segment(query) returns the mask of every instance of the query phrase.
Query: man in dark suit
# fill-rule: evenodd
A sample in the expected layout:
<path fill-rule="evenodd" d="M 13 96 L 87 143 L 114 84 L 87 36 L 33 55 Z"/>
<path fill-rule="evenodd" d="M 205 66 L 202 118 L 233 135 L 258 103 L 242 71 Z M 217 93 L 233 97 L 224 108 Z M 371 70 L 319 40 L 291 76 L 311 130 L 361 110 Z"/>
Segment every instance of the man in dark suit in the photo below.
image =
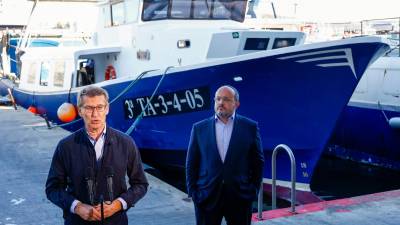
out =
<path fill-rule="evenodd" d="M 78 95 L 78 102 L 79 114 L 83 119 L 85 126 L 79 130 L 60 141 L 55 151 L 46 183 L 46 194 L 48 199 L 62 209 L 66 225 L 100 224 L 101 216 L 101 205 L 103 205 L 104 224 L 121 225 L 129 225 L 126 211 L 145 195 L 148 185 L 143 169 L 139 152 L 132 138 L 106 125 L 106 117 L 109 111 L 108 94 L 104 89 L 93 86 L 87 86 Z M 129 179 L 129 189 L 126 184 L 126 175 Z"/>
<path fill-rule="evenodd" d="M 235 113 L 236 110 L 239 106 L 239 94 L 236 89 L 230 86 L 222 86 L 215 92 L 215 115 L 193 125 L 187 156 L 186 165 L 186 176 L 188 192 L 194 203 L 196 216 L 197 225 L 220 225 L 224 216 L 228 225 L 246 225 L 251 223 L 252 201 L 256 199 L 258 190 L 262 179 L 262 175 L 264 159 L 258 127 L 256 122 Z"/>

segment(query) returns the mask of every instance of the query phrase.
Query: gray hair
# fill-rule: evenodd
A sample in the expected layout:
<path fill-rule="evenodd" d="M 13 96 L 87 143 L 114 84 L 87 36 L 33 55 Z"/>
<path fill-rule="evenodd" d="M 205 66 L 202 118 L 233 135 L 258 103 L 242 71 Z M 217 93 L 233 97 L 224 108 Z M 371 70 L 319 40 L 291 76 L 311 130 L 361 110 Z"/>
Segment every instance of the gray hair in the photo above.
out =
<path fill-rule="evenodd" d="M 227 88 L 231 89 L 234 93 L 234 97 L 235 101 L 239 102 L 239 94 L 238 90 L 234 87 L 230 85 L 224 85 L 220 87 L 219 87 L 216 92 L 217 92 L 222 88 Z"/>
<path fill-rule="evenodd" d="M 108 94 L 106 90 L 100 87 L 94 86 L 88 86 L 84 88 L 78 93 L 77 100 L 77 105 L 78 107 L 82 107 L 83 105 L 83 98 L 84 96 L 91 97 L 99 96 L 103 95 L 105 98 L 107 104 L 108 104 L 109 98 Z"/>

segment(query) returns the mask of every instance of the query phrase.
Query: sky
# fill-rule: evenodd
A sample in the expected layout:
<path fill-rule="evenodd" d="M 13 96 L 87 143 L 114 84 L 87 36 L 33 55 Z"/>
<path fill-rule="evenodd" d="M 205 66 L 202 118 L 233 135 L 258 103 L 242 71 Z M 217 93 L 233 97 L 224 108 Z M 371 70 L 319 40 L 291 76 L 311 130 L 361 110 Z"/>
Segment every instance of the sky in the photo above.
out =
<path fill-rule="evenodd" d="M 400 17 L 400 0 L 257 0 L 260 1 L 259 5 L 271 15 L 272 11 L 271 3 L 273 1 L 277 15 L 294 16 L 299 19 L 320 22 L 341 22 L 358 21 L 368 19 L 374 19 L 396 17 Z M 10 21 L 19 24 L 24 23 L 27 21 L 32 3 L 25 0 L 0 0 L 0 22 Z M 56 10 L 51 10 L 50 13 L 40 13 L 44 17 L 48 17 L 51 13 L 55 17 L 59 17 L 63 15 L 66 17 L 71 17 L 70 13 L 66 15 Z M 75 15 L 82 15 L 86 13 L 76 12 Z"/>
<path fill-rule="evenodd" d="M 43 28 L 54 27 L 54 24 L 58 21 L 62 23 L 68 23 L 72 25 L 79 24 L 80 27 L 75 29 L 84 30 L 92 30 L 94 25 L 96 24 L 97 13 L 98 11 L 97 7 L 92 7 L 96 4 L 78 3 L 70 3 L 66 5 L 65 3 L 60 3 L 40 2 L 36 6 L 34 15 L 30 21 L 33 27 L 39 27 Z M 33 1 L 21 0 L 0 0 L 0 24 L 19 25 L 28 23 L 31 10 L 33 5 Z"/>
<path fill-rule="evenodd" d="M 267 2 L 266 6 L 270 6 L 273 1 L 277 15 L 284 14 L 292 16 L 295 15 L 300 19 L 306 19 L 314 21 L 335 22 L 341 22 L 358 21 L 368 19 L 375 19 L 395 17 L 400 17 L 400 0 L 259 0 Z M 294 14 L 295 10 L 297 14 Z"/>

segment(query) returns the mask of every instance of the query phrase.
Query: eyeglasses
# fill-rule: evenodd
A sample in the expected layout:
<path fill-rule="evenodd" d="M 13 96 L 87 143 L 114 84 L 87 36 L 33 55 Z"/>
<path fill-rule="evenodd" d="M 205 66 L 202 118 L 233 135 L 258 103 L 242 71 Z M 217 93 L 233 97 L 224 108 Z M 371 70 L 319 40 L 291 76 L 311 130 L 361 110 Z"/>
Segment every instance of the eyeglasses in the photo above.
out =
<path fill-rule="evenodd" d="M 221 102 L 219 101 L 226 102 L 230 102 L 234 101 L 234 99 L 226 97 L 215 97 L 214 100 L 216 102 Z"/>
<path fill-rule="evenodd" d="M 98 105 L 96 106 L 84 106 L 82 107 L 85 113 L 93 113 L 95 109 L 96 111 L 97 112 L 104 112 L 105 108 L 106 110 L 107 105 Z"/>

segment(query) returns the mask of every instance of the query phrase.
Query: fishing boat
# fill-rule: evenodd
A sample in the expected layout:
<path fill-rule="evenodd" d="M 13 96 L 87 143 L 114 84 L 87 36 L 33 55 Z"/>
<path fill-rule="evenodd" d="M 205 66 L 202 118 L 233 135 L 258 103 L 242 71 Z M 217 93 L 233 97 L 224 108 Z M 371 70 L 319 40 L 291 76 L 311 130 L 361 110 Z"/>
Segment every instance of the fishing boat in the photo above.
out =
<path fill-rule="evenodd" d="M 333 155 L 342 158 L 362 163 L 396 170 L 400 170 L 400 67 L 399 38 L 398 33 L 391 35 L 392 45 L 391 50 L 374 62 L 367 70 L 357 87 L 339 120 L 325 153 L 329 155 Z"/>
<path fill-rule="evenodd" d="M 28 48 L 21 58 L 21 75 L 18 83 L 3 78 L 0 83 L 0 89 L 5 95 L 8 88 L 17 103 L 46 119 L 51 127 L 58 126 L 73 132 L 81 127 L 83 123 L 76 113 L 76 95 L 85 85 L 96 85 L 106 89 L 110 96 L 110 112 L 107 119 L 109 125 L 132 136 L 140 149 L 143 161 L 156 167 L 184 167 L 187 148 L 192 124 L 214 114 L 213 105 L 213 95 L 220 85 L 231 85 L 239 89 L 241 105 L 237 112 L 258 121 L 266 159 L 263 182 L 265 190 L 269 189 L 271 182 L 271 152 L 279 144 L 286 144 L 292 149 L 296 160 L 298 202 L 315 200 L 310 185 L 315 167 L 342 111 L 368 66 L 389 49 L 385 39 L 378 37 L 363 37 L 304 45 L 305 34 L 301 32 L 273 31 L 250 29 L 243 25 L 247 4 L 246 0 L 223 1 L 143 0 L 126 0 L 122 1 L 106 1 L 99 5 L 100 18 L 92 44 L 82 47 Z M 278 196 L 285 197 L 290 186 L 290 159 L 284 154 L 278 154 L 277 161 Z"/>

